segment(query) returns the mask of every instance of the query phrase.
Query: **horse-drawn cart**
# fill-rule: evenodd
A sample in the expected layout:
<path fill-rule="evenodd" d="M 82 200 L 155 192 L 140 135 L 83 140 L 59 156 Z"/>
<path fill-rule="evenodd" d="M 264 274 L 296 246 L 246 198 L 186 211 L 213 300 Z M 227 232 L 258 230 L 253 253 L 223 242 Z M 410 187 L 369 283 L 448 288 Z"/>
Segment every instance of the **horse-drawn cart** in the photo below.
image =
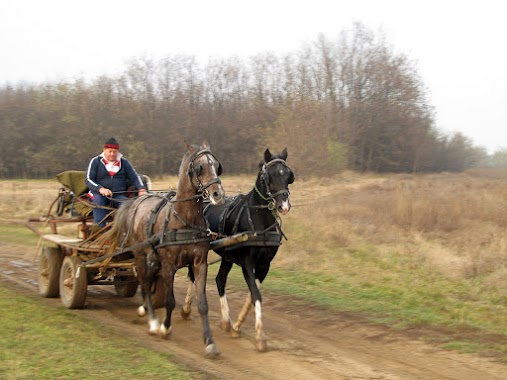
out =
<path fill-rule="evenodd" d="M 128 249 L 112 254 L 106 254 L 108 247 L 106 243 L 97 239 L 104 230 L 94 231 L 92 227 L 94 221 L 91 216 L 92 206 L 86 195 L 87 190 L 84 180 L 85 172 L 75 171 L 67 171 L 56 175 L 57 179 L 62 185 L 55 200 L 51 205 L 47 214 L 37 218 L 29 218 L 25 225 L 39 236 L 41 249 L 39 260 L 38 275 L 39 291 L 41 295 L 48 298 L 60 296 L 63 304 L 68 308 L 82 308 L 85 303 L 88 285 L 114 285 L 118 296 L 131 297 L 136 293 L 138 285 L 135 268 L 133 264 L 133 256 Z M 56 205 L 56 216 L 52 211 Z"/>
<path fill-rule="evenodd" d="M 40 237 L 42 248 L 39 259 L 38 278 L 40 294 L 45 297 L 60 297 L 64 305 L 69 308 L 82 308 L 85 303 L 88 285 L 114 285 L 118 296 L 131 297 L 136 293 L 138 285 L 132 256 L 127 249 L 121 252 L 116 252 L 112 255 L 105 254 L 108 247 L 104 243 L 96 243 L 96 234 L 89 234 L 90 228 L 90 220 L 84 216 L 64 218 L 53 218 L 49 216 L 38 218 L 30 218 L 26 225 Z M 74 238 L 66 234 L 59 233 L 59 229 L 66 230 L 70 225 L 77 229 L 77 233 Z"/>

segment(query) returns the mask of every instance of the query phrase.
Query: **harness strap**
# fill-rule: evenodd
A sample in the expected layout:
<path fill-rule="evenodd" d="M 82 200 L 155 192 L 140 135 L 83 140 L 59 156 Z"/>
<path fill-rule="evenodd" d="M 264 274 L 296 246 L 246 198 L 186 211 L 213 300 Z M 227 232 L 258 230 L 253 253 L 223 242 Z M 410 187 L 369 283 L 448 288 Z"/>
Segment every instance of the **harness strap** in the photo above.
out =
<path fill-rule="evenodd" d="M 227 218 L 228 210 L 227 206 L 223 211 L 220 216 L 219 223 L 218 232 L 223 235 L 224 233 L 225 235 L 225 226 Z"/>
<path fill-rule="evenodd" d="M 187 227 L 194 230 L 204 231 L 207 233 L 209 232 L 208 229 L 205 229 L 199 226 L 195 225 L 192 224 L 183 219 L 176 211 L 172 211 L 174 212 L 172 214 L 182 223 Z"/>
<path fill-rule="evenodd" d="M 184 229 L 173 230 L 166 231 L 166 232 L 162 234 L 158 244 L 154 247 L 157 249 L 169 246 L 178 245 L 194 244 L 204 242 L 210 242 L 211 238 L 206 230 Z"/>
<path fill-rule="evenodd" d="M 245 206 L 246 205 L 242 204 L 241 208 L 240 208 L 236 218 L 231 232 L 233 233 L 231 234 L 236 234 L 238 231 L 241 215 L 242 215 L 244 210 L 245 210 Z"/>
<path fill-rule="evenodd" d="M 149 220 L 146 226 L 146 233 L 149 238 L 153 235 L 153 229 L 157 219 L 162 209 L 176 194 L 174 191 L 169 191 L 165 196 L 161 198 L 160 202 L 159 202 L 152 208 Z"/>

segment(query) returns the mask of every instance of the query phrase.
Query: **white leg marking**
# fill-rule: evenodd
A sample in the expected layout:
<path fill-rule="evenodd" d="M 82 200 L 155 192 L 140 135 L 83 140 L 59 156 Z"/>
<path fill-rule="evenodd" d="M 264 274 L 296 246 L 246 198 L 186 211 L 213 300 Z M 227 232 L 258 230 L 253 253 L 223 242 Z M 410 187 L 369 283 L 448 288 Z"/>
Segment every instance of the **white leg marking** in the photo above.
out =
<path fill-rule="evenodd" d="M 220 296 L 221 313 L 222 317 L 222 321 L 229 322 L 230 320 L 230 310 L 228 304 L 227 298 L 225 294 L 221 297 Z"/>
<path fill-rule="evenodd" d="M 169 329 L 166 328 L 164 324 L 161 324 L 159 329 L 161 337 L 164 338 L 165 338 L 171 334 L 172 330 L 172 326 L 169 327 Z"/>
<path fill-rule="evenodd" d="M 144 306 L 145 305 L 140 305 L 142 306 L 138 307 L 137 312 L 138 316 L 141 317 L 145 316 L 146 314 L 146 310 Z"/>
<path fill-rule="evenodd" d="M 262 330 L 262 319 L 261 302 L 257 300 L 255 303 L 255 327 L 257 332 L 259 333 L 259 330 Z"/>
<path fill-rule="evenodd" d="M 149 321 L 149 333 L 152 334 L 157 334 L 160 330 L 160 324 L 158 320 L 159 319 L 153 319 Z"/>
<path fill-rule="evenodd" d="M 257 350 L 261 352 L 265 352 L 267 349 L 267 342 L 266 337 L 263 330 L 262 316 L 261 307 L 261 302 L 256 300 L 255 305 L 255 318 L 256 340 L 256 346 Z"/>

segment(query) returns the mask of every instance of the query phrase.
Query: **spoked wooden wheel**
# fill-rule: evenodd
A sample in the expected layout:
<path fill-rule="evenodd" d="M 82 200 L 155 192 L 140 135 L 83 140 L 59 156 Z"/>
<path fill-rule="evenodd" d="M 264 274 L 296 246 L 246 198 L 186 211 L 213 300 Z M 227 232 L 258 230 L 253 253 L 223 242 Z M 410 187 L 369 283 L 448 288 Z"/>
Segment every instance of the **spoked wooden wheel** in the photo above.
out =
<path fill-rule="evenodd" d="M 64 255 L 59 248 L 53 247 L 44 247 L 39 259 L 38 278 L 39 292 L 43 297 L 50 298 L 58 297 L 59 293 L 59 285 L 60 271 L 64 257 Z"/>
<path fill-rule="evenodd" d="M 64 258 L 60 274 L 60 295 L 63 305 L 70 309 L 82 309 L 85 303 L 87 292 L 87 277 L 86 268 L 82 267 L 78 268 L 82 261 L 81 259 L 75 256 L 68 256 Z"/>

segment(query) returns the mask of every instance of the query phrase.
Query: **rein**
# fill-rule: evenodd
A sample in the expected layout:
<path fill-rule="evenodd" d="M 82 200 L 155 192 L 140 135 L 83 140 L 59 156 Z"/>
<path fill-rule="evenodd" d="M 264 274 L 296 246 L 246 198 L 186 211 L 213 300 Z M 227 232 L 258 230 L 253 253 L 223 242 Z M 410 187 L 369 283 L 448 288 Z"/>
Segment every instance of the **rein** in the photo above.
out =
<path fill-rule="evenodd" d="M 271 211 L 275 210 L 276 213 L 275 207 L 276 203 L 274 197 L 267 197 L 263 195 L 259 189 L 258 188 L 256 183 L 254 186 L 254 189 L 261 199 L 269 203 L 267 205 L 253 206 L 248 206 L 251 208 L 269 208 L 267 209 Z"/>

